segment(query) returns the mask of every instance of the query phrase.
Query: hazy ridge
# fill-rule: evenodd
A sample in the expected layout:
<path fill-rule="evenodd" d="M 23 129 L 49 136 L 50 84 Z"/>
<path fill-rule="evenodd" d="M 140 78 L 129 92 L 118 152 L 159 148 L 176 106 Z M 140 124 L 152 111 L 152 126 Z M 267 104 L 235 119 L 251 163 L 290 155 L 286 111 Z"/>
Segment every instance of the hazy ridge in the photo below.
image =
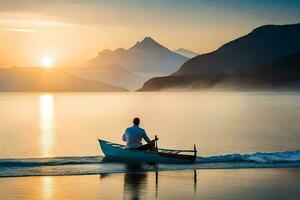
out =
<path fill-rule="evenodd" d="M 91 81 L 80 78 L 70 74 L 62 70 L 58 69 L 48 69 L 37 67 L 33 67 L 31 68 L 28 67 L 24 68 L 18 68 L 0 69 L 0 91 L 25 91 L 48 92 L 55 92 L 78 91 L 106 91 L 104 92 L 113 91 L 127 91 L 126 89 L 119 87 L 112 86 L 102 82 L 96 81 Z"/>
<path fill-rule="evenodd" d="M 69 68 L 63 69 L 66 71 L 72 74 L 77 76 L 88 80 L 99 81 L 104 82 L 108 84 L 120 87 L 124 87 L 130 90 L 135 90 L 141 87 L 142 85 L 146 80 L 145 78 L 122 67 L 115 65 L 105 65 L 107 66 L 93 67 L 73 68 Z"/>
<path fill-rule="evenodd" d="M 300 88 L 300 62 L 299 58 L 300 48 L 300 24 L 295 24 L 291 25 L 267 25 L 255 29 L 250 33 L 242 37 L 232 41 L 222 46 L 217 50 L 207 54 L 203 54 L 189 60 L 176 72 L 169 76 L 153 78 L 144 84 L 140 91 L 150 91 L 166 89 L 209 89 L 213 88 L 222 89 L 232 89 L 237 90 L 242 89 L 296 89 Z"/>
<path fill-rule="evenodd" d="M 186 57 L 191 58 L 192 58 L 199 55 L 199 54 L 187 49 L 183 48 L 179 48 L 179 49 L 174 50 L 174 52 Z"/>

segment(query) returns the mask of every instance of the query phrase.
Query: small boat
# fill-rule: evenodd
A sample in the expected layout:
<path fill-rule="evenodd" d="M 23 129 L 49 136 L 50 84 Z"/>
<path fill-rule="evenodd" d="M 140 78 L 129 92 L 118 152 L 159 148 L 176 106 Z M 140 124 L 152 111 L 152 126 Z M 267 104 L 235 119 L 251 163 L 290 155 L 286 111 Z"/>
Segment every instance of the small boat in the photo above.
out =
<path fill-rule="evenodd" d="M 151 150 L 145 151 L 146 150 L 129 149 L 124 145 L 114 143 L 98 139 L 101 148 L 106 157 L 118 160 L 127 161 L 137 162 L 150 163 L 191 163 L 195 162 L 197 155 L 197 150 L 195 144 L 193 150 L 181 150 L 165 149 L 157 148 L 157 144 L 155 151 L 149 151 Z"/>

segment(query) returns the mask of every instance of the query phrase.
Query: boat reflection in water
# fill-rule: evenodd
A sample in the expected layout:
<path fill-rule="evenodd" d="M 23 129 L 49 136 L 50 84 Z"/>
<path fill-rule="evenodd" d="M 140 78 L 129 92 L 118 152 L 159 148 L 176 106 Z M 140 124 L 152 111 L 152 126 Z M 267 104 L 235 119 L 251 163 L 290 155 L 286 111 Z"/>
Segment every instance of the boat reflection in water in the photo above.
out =
<path fill-rule="evenodd" d="M 141 196 L 144 196 L 147 190 L 146 191 L 148 180 L 147 182 L 148 174 L 145 172 L 143 172 L 143 165 L 141 164 L 135 164 L 127 163 L 126 166 L 127 173 L 124 174 L 124 199 L 127 200 L 132 200 L 141 199 Z"/>
<path fill-rule="evenodd" d="M 150 199 L 159 199 L 159 189 L 163 189 L 164 188 L 159 188 L 159 172 L 157 166 L 153 165 L 153 169 L 155 170 L 155 176 L 154 176 L 153 176 L 152 172 L 148 172 L 147 173 L 145 169 L 149 169 L 149 165 L 144 164 L 130 163 L 126 163 L 126 173 L 124 173 L 123 199 L 127 200 Z M 197 187 L 197 172 L 195 169 L 193 175 L 194 176 L 193 181 L 193 199 L 196 199 Z M 111 177 L 110 174 L 100 174 L 100 179 Z M 153 180 L 154 178 L 155 177 L 155 181 Z"/>

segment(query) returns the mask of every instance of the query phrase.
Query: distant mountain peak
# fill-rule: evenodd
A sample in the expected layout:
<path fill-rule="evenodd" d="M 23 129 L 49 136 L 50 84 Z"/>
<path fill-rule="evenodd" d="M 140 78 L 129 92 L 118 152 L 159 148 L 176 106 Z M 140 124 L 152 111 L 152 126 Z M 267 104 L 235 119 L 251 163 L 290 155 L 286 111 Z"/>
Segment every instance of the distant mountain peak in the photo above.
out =
<path fill-rule="evenodd" d="M 84 66 L 88 67 L 109 65 L 113 64 L 121 66 L 133 72 L 138 73 L 144 73 L 147 77 L 155 75 L 168 75 L 176 71 L 184 62 L 188 60 L 188 58 L 179 54 L 174 52 L 160 44 L 150 37 L 145 37 L 133 46 L 127 49 L 120 48 L 112 51 L 108 50 L 102 51 L 98 54 L 98 56 L 88 61 Z"/>
<path fill-rule="evenodd" d="M 154 39 L 149 36 L 145 37 L 141 42 L 142 43 L 157 43 Z"/>
<path fill-rule="evenodd" d="M 179 48 L 179 49 L 173 51 L 176 53 L 189 58 L 192 58 L 198 55 L 199 55 L 199 54 L 187 49 L 183 48 Z"/>
<path fill-rule="evenodd" d="M 146 37 L 141 41 L 139 41 L 131 48 L 158 48 L 156 47 L 161 48 L 166 48 L 164 47 L 152 38 L 148 36 Z"/>
<path fill-rule="evenodd" d="M 113 53 L 122 53 L 126 50 L 123 48 L 118 48 L 114 50 L 106 49 L 103 50 L 98 53 L 98 57 L 100 55 L 111 55 Z"/>
<path fill-rule="evenodd" d="M 99 55 L 103 55 L 103 54 L 107 55 L 112 53 L 113 52 L 109 49 L 105 49 L 101 51 L 97 54 Z"/>

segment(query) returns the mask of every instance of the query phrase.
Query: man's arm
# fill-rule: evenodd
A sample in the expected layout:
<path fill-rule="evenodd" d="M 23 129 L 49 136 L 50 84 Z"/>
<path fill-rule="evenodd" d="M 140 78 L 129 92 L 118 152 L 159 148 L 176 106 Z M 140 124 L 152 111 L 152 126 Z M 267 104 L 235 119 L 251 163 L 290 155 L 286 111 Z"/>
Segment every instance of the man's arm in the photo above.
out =
<path fill-rule="evenodd" d="M 144 129 L 142 136 L 144 140 L 148 143 L 152 142 L 151 141 L 147 135 Z"/>
<path fill-rule="evenodd" d="M 122 140 L 126 142 L 126 137 L 127 129 L 126 129 L 122 137 Z"/>

